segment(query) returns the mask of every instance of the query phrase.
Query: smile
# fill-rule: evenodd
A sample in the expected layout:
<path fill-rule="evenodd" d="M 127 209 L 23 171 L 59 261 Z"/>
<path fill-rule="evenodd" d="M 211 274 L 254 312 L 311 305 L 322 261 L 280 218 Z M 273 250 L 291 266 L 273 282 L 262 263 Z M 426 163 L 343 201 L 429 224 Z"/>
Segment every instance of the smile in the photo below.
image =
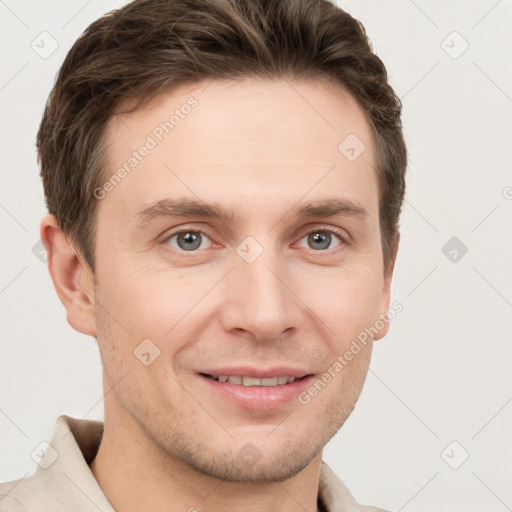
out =
<path fill-rule="evenodd" d="M 219 382 L 224 383 L 228 382 L 232 384 L 250 387 L 251 386 L 262 386 L 266 387 L 286 385 L 295 381 L 296 377 L 281 376 L 262 378 L 258 378 L 246 376 L 232 376 L 222 375 L 216 376 L 205 374 L 208 377 Z"/>

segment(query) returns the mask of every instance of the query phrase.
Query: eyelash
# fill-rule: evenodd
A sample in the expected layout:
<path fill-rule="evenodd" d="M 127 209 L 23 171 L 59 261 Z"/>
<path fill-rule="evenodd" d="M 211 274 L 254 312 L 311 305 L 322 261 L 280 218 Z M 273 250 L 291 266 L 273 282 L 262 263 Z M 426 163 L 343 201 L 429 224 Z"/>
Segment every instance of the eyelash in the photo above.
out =
<path fill-rule="evenodd" d="M 315 250 L 309 249 L 313 252 L 318 253 L 330 252 L 340 248 L 340 246 L 344 245 L 347 243 L 345 235 L 339 230 L 329 227 L 320 227 L 307 232 L 299 239 L 301 240 L 313 233 L 328 233 L 334 235 L 339 239 L 340 243 L 338 246 L 330 249 Z M 168 241 L 180 234 L 190 232 L 195 233 L 199 233 L 207 238 L 211 240 L 207 233 L 199 229 L 185 228 L 171 233 L 162 240 L 162 244 L 171 250 L 173 250 L 184 253 L 197 253 L 205 249 L 197 249 L 189 251 L 186 251 L 182 249 L 173 247 L 167 244 Z"/>

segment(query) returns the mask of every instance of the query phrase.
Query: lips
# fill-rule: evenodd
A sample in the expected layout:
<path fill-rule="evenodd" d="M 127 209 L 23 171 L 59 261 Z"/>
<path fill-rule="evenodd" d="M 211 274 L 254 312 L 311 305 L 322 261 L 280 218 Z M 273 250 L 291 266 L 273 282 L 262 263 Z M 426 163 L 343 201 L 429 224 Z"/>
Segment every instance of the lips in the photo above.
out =
<path fill-rule="evenodd" d="M 260 410 L 277 409 L 288 404 L 296 402 L 298 394 L 308 387 L 314 378 L 314 374 L 301 369 L 282 366 L 266 369 L 259 369 L 252 367 L 225 368 L 209 369 L 198 373 L 199 381 L 206 391 L 215 401 L 220 400 L 224 403 L 230 403 L 238 408 L 245 409 Z"/>
<path fill-rule="evenodd" d="M 282 377 L 300 379 L 307 375 L 314 373 L 303 369 L 287 366 L 276 366 L 269 368 L 259 368 L 252 366 L 240 366 L 236 367 L 224 367 L 205 369 L 200 370 L 198 373 L 210 376 L 218 380 L 219 376 L 250 378 L 260 379 Z"/>
<path fill-rule="evenodd" d="M 221 375 L 217 376 L 206 374 L 203 375 L 222 383 L 228 382 L 235 385 L 252 386 L 279 386 L 292 383 L 296 380 L 296 377 L 290 376 L 278 376 L 261 378 L 246 376 L 242 376 L 234 375 L 236 376 Z"/>

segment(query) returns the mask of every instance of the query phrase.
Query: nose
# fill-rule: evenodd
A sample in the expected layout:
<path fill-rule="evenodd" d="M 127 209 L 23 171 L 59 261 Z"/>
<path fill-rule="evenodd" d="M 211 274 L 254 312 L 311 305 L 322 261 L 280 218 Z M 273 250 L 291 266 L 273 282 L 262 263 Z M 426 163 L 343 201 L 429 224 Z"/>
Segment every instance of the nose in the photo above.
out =
<path fill-rule="evenodd" d="M 296 280 L 280 255 L 270 249 L 265 249 L 255 261 L 250 262 L 237 254 L 235 254 L 233 267 L 224 280 L 224 296 L 221 320 L 224 329 L 229 332 L 242 331 L 250 333 L 253 338 L 260 342 L 275 341 L 281 336 L 298 328 L 304 316 L 302 309 L 304 305 L 294 291 Z"/>

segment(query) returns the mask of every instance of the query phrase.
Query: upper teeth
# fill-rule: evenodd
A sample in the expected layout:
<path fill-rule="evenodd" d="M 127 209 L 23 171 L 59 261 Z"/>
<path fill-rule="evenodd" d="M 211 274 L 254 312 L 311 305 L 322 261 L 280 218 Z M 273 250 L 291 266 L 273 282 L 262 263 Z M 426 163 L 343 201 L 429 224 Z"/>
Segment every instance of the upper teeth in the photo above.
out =
<path fill-rule="evenodd" d="M 213 376 L 212 377 L 220 382 L 228 382 L 233 384 L 237 384 L 247 386 L 270 386 L 283 385 L 289 383 L 295 382 L 295 377 L 291 377 L 283 376 L 267 378 L 259 378 L 236 376 L 231 376 L 221 375 L 217 377 Z"/>

